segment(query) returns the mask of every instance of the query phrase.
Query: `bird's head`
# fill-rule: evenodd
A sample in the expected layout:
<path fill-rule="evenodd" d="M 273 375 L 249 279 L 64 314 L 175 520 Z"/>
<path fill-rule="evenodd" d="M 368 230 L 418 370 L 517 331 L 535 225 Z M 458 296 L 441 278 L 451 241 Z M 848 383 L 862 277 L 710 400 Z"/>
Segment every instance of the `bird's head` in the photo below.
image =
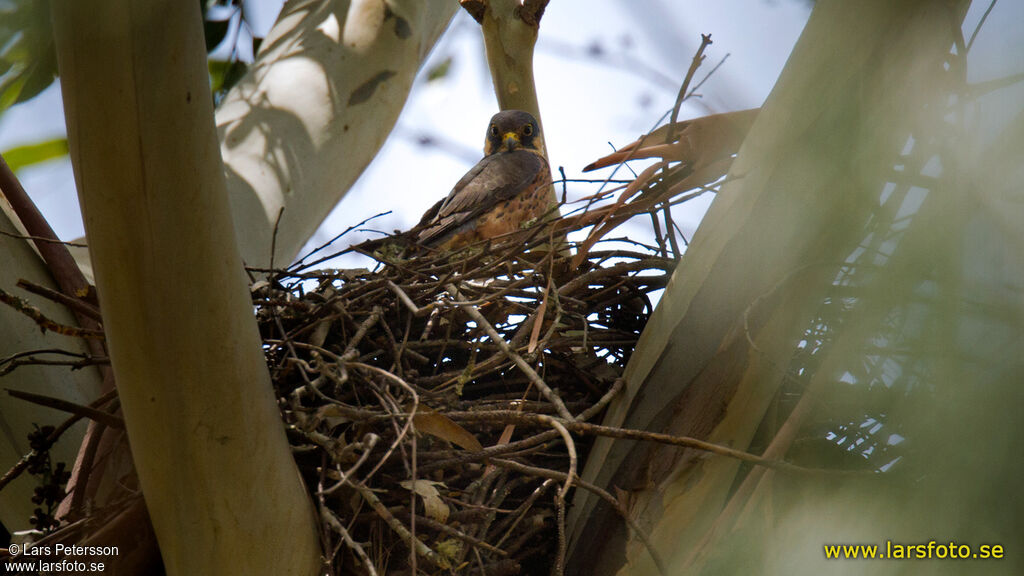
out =
<path fill-rule="evenodd" d="M 506 110 L 493 115 L 488 127 L 484 149 L 485 155 L 490 155 L 500 152 L 522 149 L 539 150 L 540 132 L 539 126 L 535 118 L 527 112 L 518 110 Z"/>

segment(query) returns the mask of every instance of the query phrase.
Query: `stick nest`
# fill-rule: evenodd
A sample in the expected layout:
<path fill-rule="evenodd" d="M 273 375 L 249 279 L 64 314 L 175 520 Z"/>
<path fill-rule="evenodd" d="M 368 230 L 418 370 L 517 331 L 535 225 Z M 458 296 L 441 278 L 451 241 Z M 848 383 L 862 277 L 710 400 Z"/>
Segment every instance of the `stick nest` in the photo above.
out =
<path fill-rule="evenodd" d="M 632 202 L 621 201 L 527 228 L 508 238 L 452 253 L 440 253 L 403 243 L 401 236 L 349 249 L 365 252 L 379 262 L 377 269 L 309 271 L 297 266 L 253 286 L 265 351 L 296 460 L 318 507 L 328 570 L 338 574 L 500 574 L 546 573 L 564 559 L 566 491 L 582 466 L 590 440 L 569 435 L 559 422 L 594 421 L 621 386 L 621 375 L 652 310 L 651 293 L 665 288 L 676 261 L 665 237 L 656 246 L 618 243 L 632 248 L 603 250 L 592 234 L 584 243 L 552 251 L 553 239 L 585 227 L 607 230 L 662 203 L 642 194 Z"/>

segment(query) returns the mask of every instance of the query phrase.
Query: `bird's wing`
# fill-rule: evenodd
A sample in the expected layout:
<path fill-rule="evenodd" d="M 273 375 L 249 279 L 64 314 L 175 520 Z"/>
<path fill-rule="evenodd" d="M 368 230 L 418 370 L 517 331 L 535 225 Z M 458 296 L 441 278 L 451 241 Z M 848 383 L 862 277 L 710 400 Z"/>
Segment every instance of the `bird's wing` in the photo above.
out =
<path fill-rule="evenodd" d="M 426 226 L 419 234 L 419 242 L 428 245 L 435 244 L 466 225 L 471 224 L 489 209 L 527 189 L 541 173 L 548 170 L 547 162 L 538 154 L 523 149 L 491 155 L 484 158 L 460 179 L 444 201 L 433 207 L 425 215 L 420 224 Z"/>

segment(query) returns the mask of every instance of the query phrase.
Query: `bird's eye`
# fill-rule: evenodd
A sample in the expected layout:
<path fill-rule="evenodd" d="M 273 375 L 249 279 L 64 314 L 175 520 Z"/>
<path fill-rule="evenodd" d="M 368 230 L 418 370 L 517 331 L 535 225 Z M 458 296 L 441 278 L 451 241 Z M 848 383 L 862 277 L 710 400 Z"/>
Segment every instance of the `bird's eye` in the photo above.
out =
<path fill-rule="evenodd" d="M 531 136 L 533 133 L 533 126 L 530 124 L 528 124 L 523 127 L 523 134 L 526 136 Z"/>
<path fill-rule="evenodd" d="M 499 134 L 499 130 L 497 126 L 493 124 L 490 127 L 490 134 L 493 136 L 498 136 Z"/>

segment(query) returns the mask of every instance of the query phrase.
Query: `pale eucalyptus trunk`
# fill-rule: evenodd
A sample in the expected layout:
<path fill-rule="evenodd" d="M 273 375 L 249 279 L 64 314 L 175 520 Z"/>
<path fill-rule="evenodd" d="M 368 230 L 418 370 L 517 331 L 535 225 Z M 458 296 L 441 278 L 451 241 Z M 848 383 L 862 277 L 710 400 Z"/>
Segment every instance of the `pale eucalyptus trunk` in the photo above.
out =
<path fill-rule="evenodd" d="M 269 264 L 271 240 L 280 209 L 285 208 L 278 227 L 276 264 L 286 264 L 373 158 L 397 119 L 419 67 L 457 9 L 456 3 L 443 0 L 341 1 L 288 2 L 247 76 L 230 92 L 218 114 L 220 148 L 224 155 L 232 222 L 221 226 L 219 244 L 237 244 L 244 262 L 256 266 Z M 99 394 L 101 382 L 94 370 L 69 372 L 61 369 L 21 369 L 4 379 L 7 386 L 87 404 Z M 41 424 L 61 422 L 63 414 L 2 396 L 0 406 L 5 423 L 0 463 L 6 470 L 28 451 L 26 437 L 33 422 Z M 0 357 L 32 349 L 62 346 L 76 350 L 77 343 L 51 333 L 41 337 L 28 320 L 5 308 L 0 316 L 9 327 L 0 341 Z M 21 277 L 46 285 L 50 284 L 41 264 L 23 241 L 0 237 L 10 262 L 2 268 L 4 286 L 9 288 Z M 23 529 L 34 506 L 29 499 L 34 480 L 25 475 L 0 493 L 0 520 L 10 529 Z M 71 463 L 85 427 L 81 424 L 67 432 L 52 452 L 56 459 Z M 94 106 L 113 113 L 124 104 L 123 95 L 110 92 Z M 60 307 L 35 301 L 51 319 L 73 323 Z M 71 248 L 87 277 L 94 278 L 87 250 Z M 150 76 L 156 87 L 167 89 L 171 82 L 157 71 Z M 89 50 L 63 56 L 65 61 L 74 56 L 80 65 L 96 46 L 84 46 Z M 96 75 L 83 74 L 78 81 L 104 89 Z M 179 49 L 184 39 L 161 35 L 169 49 Z M 209 91 L 204 78 L 204 91 L 191 90 L 191 98 L 209 100 Z M 182 228 L 175 238 L 184 243 L 195 230 Z M 204 215 L 202 205 L 182 206 L 195 215 Z M 135 5 L 133 15 L 144 15 L 149 5 Z M 119 154 L 132 146 L 128 140 L 121 140 Z M 178 201 L 185 202 L 190 192 L 182 189 Z M 203 45 L 201 35 L 188 40 Z M 220 292 L 231 283 L 215 286 Z M 81 167 L 76 166 L 81 188 Z M 111 130 L 104 124 L 97 131 Z"/>
<path fill-rule="evenodd" d="M 313 509 L 292 459 L 270 384 L 236 241 L 213 115 L 200 15 L 195 5 L 163 0 L 140 2 L 110 1 L 85 3 L 67 2 L 55 7 L 55 27 L 70 148 L 103 316 L 106 338 L 138 476 L 168 574 L 316 574 L 319 548 Z"/>
<path fill-rule="evenodd" d="M 795 477 L 756 469 L 738 483 L 739 461 L 685 450 L 602 439 L 596 442 L 582 478 L 616 493 L 647 532 L 672 573 L 831 573 L 834 570 L 864 571 L 864 564 L 825 562 L 822 544 L 1011 539 L 1020 498 L 1010 486 L 1019 477 L 1020 402 L 1018 359 L 1024 286 L 1019 209 L 1005 195 L 1019 194 L 1019 185 L 1006 176 L 1020 173 L 1020 117 L 990 146 L 976 116 L 987 109 L 953 104 L 969 95 L 953 48 L 968 2 L 820 0 L 723 185 L 648 324 L 625 373 L 628 392 L 611 406 L 605 423 L 700 438 L 746 451 L 757 434 L 768 434 L 767 457 L 786 458 L 796 429 L 831 406 L 841 375 L 880 355 L 903 368 L 896 385 L 917 403 L 913 410 L 896 402 L 885 409 L 920 450 L 892 475 Z M 568 526 L 573 541 L 572 566 L 583 574 L 649 575 L 658 573 L 647 550 L 614 513 L 580 490 Z M 898 211 L 885 204 L 887 181 L 900 194 L 927 191 L 918 210 L 906 207 L 908 223 L 877 228 L 879 220 Z M 784 384 L 800 381 L 806 401 L 779 427 L 770 413 Z M 802 347 L 827 323 L 828 344 L 805 375 L 789 371 L 801 365 Z M 888 332 L 893 317 L 909 317 L 919 340 L 907 345 Z M 872 572 L 914 573 L 919 566 L 870 564 Z M 822 310 L 849 298 L 849 311 L 823 321 Z M 913 164 L 915 155 L 933 156 L 942 168 Z M 1002 574 L 1019 569 L 1020 563 L 991 563 Z M 915 386 L 901 384 L 919 370 L 929 375 Z M 1007 105 L 1005 99 L 985 102 L 987 107 Z"/>

